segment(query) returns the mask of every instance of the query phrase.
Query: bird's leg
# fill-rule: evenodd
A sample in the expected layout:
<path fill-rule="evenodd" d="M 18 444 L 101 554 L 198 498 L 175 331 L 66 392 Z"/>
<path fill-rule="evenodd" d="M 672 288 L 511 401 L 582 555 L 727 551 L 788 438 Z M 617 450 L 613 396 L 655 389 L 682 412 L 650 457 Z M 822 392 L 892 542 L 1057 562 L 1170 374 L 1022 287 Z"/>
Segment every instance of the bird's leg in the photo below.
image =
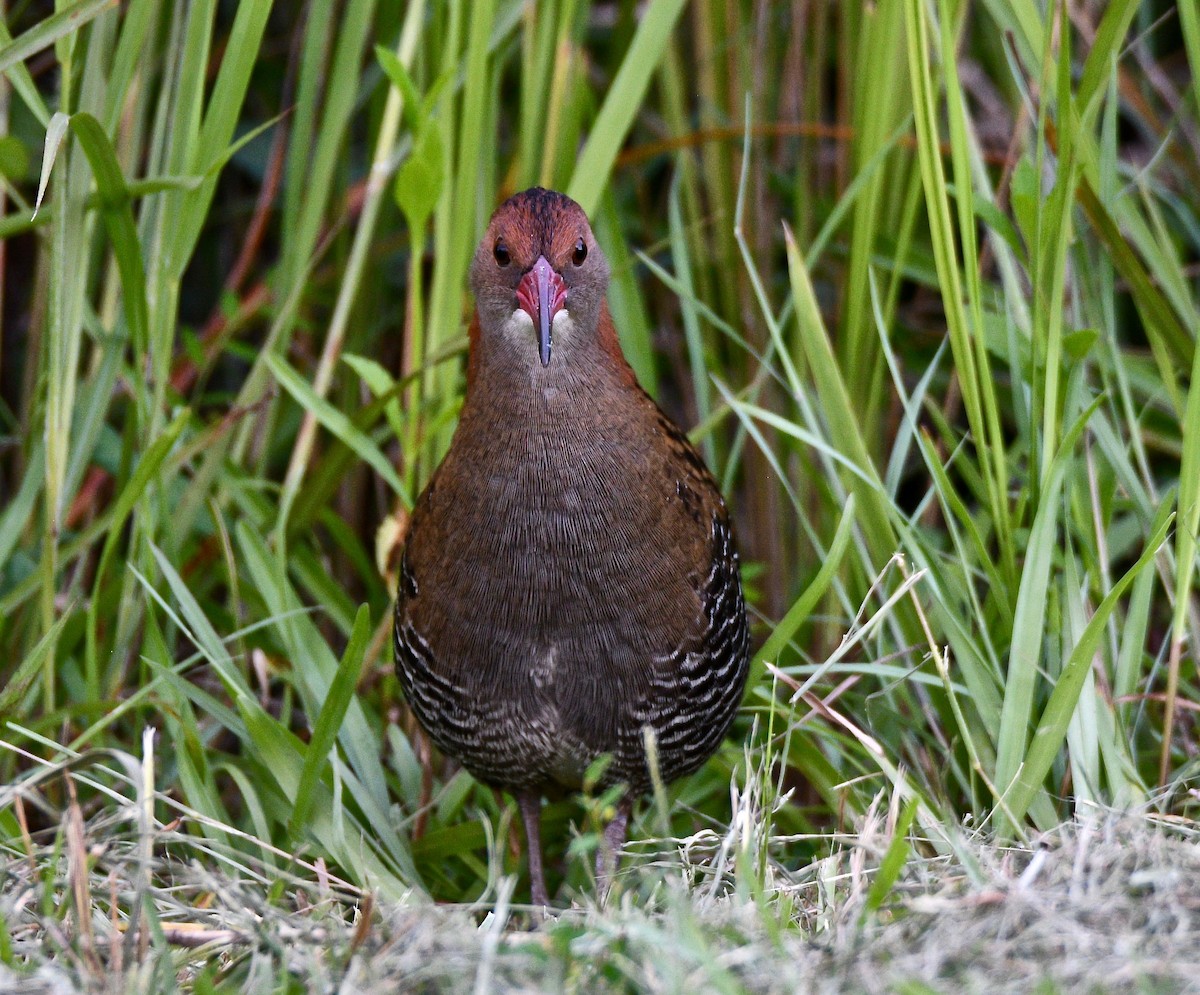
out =
<path fill-rule="evenodd" d="M 527 857 L 531 882 L 531 901 L 536 906 L 548 907 L 549 903 L 544 876 L 541 844 L 540 839 L 540 819 L 541 799 L 538 793 L 531 791 L 523 791 L 516 796 L 525 828 Z"/>
<path fill-rule="evenodd" d="M 632 795 L 626 794 L 618 803 L 616 813 L 604 830 L 596 861 L 597 892 L 601 894 L 606 890 L 619 866 L 620 852 L 626 838 L 626 829 L 632 806 Z"/>

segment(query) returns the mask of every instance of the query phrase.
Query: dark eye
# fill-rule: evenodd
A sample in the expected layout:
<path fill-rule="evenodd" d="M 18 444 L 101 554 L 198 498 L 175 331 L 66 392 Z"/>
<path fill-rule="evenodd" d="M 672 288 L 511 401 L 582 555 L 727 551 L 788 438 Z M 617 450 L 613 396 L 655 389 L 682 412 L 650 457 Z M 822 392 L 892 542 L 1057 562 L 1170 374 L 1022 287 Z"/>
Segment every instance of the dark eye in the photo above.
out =
<path fill-rule="evenodd" d="M 511 256 L 508 248 L 503 239 L 498 239 L 495 244 L 493 251 L 494 258 L 499 266 L 504 267 L 508 266 L 511 261 Z"/>
<path fill-rule="evenodd" d="M 573 253 L 572 260 L 575 266 L 581 266 L 587 257 L 587 247 L 582 238 L 576 241 Z"/>

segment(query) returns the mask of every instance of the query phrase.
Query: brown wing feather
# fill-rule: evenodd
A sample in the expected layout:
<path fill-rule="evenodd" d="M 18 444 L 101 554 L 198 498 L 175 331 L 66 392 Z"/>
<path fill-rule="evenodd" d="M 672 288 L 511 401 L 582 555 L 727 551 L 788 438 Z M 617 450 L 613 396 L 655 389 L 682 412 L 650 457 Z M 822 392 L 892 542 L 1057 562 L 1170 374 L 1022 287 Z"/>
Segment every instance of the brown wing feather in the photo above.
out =
<path fill-rule="evenodd" d="M 655 659 L 653 687 L 636 708 L 637 726 L 627 731 L 621 752 L 626 753 L 624 779 L 644 791 L 649 785 L 645 762 L 643 725 L 654 730 L 660 773 L 667 782 L 697 770 L 716 749 L 732 723 L 744 692 L 749 660 L 749 633 L 736 544 L 726 505 L 704 461 L 680 429 L 655 405 L 661 432 L 669 439 L 681 472 L 676 482 L 677 495 L 700 525 L 707 522 L 709 546 L 707 573 L 693 577 L 701 612 L 686 640 Z"/>

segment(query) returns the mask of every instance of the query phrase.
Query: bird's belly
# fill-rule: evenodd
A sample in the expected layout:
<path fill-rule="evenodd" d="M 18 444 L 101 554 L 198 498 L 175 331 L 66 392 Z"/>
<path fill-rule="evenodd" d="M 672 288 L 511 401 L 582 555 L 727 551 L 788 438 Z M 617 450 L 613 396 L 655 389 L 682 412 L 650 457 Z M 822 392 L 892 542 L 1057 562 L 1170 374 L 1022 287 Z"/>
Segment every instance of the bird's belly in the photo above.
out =
<path fill-rule="evenodd" d="M 495 546 L 485 559 L 459 558 L 452 546 L 445 551 L 447 570 L 430 575 L 421 585 L 419 601 L 440 606 L 441 623 L 427 632 L 430 662 L 412 669 L 410 703 L 439 746 L 483 780 L 507 787 L 553 783 L 577 789 L 588 767 L 602 754 L 619 752 L 640 727 L 639 710 L 651 689 L 654 651 L 647 643 L 641 609 L 655 598 L 649 591 L 638 594 L 638 609 L 631 608 L 620 590 L 629 584 L 628 560 L 636 559 L 636 550 L 599 550 L 596 528 L 577 519 L 570 530 L 551 516 L 537 523 L 552 530 L 549 542 L 532 534 L 531 523 L 510 521 L 496 536 Z M 422 684 L 439 692 L 422 713 Z M 576 540 L 565 549 L 567 535 Z M 436 677 L 422 671 L 437 669 Z"/>
<path fill-rule="evenodd" d="M 620 727 L 620 692 L 609 688 L 609 694 L 581 696 L 578 684 L 563 674 L 562 661 L 549 665 L 544 649 L 518 650 L 502 636 L 490 642 L 478 639 L 469 674 L 461 669 L 448 681 L 439 672 L 441 663 L 421 658 L 400 642 L 415 642 L 410 635 L 398 637 L 397 658 L 407 699 L 420 723 L 443 752 L 459 760 L 480 780 L 509 789 L 556 784 L 569 788 L 581 787 L 586 770 L 599 755 L 616 751 L 620 738 L 606 731 Z"/>

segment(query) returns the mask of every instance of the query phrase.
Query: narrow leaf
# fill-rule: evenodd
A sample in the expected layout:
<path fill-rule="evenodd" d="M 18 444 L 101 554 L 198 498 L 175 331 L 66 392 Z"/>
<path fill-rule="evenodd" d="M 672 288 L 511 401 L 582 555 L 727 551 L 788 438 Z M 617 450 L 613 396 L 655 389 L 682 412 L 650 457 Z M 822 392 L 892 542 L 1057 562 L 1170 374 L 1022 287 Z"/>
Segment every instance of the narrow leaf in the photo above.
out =
<path fill-rule="evenodd" d="M 118 6 L 118 0 L 79 0 L 77 2 L 61 9 L 52 15 L 38 22 L 35 26 L 0 49 L 0 72 L 4 72 L 14 65 L 48 48 L 57 40 L 78 30 L 106 10 Z"/>
<path fill-rule="evenodd" d="M 265 356 L 265 361 L 278 381 L 295 399 L 303 408 L 312 412 L 320 423 L 368 463 L 411 508 L 411 502 L 407 489 L 379 448 L 344 415 L 314 391 L 309 383 L 300 376 L 288 363 L 276 354 L 270 353 Z"/>
<path fill-rule="evenodd" d="M 61 112 L 56 112 L 51 118 L 46 131 L 46 136 L 43 153 L 42 168 L 33 216 L 36 220 L 38 211 L 43 201 L 54 162 L 69 124 L 69 116 Z"/>
<path fill-rule="evenodd" d="M 314 789 L 327 762 L 360 676 L 371 631 L 369 606 L 363 605 L 358 611 L 349 643 L 340 663 L 313 729 L 312 737 L 308 745 L 296 797 L 292 820 L 293 826 L 302 826 L 306 823 L 315 794 Z"/>
<path fill-rule="evenodd" d="M 590 216 L 596 209 L 614 163 L 668 42 L 671 33 L 685 5 L 685 0 L 652 0 L 639 18 L 639 26 L 597 117 L 567 189 L 567 194 L 579 203 Z"/>

